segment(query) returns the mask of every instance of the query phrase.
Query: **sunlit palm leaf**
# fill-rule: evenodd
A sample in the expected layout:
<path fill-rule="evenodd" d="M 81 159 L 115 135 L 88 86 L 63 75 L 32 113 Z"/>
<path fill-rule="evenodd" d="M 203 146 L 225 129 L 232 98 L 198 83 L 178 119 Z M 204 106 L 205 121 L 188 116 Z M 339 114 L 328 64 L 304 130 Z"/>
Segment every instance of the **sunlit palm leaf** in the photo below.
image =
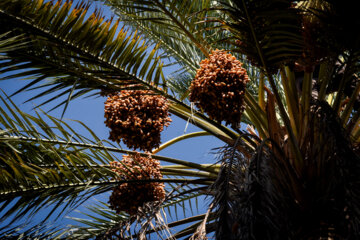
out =
<path fill-rule="evenodd" d="M 89 197 L 111 189 L 114 175 L 106 165 L 113 159 L 110 153 L 93 149 L 85 151 L 70 143 L 74 141 L 88 143 L 86 139 L 75 132 L 65 123 L 48 115 L 46 121 L 53 122 L 55 126 L 50 127 L 40 115 L 34 117 L 22 112 L 12 103 L 9 104 L 1 97 L 2 104 L 7 108 L 0 108 L 1 132 L 0 137 L 1 151 L 0 155 L 1 167 L 0 186 L 1 212 L 3 220 L 11 217 L 13 222 L 27 215 L 32 216 L 44 207 L 51 206 L 49 215 L 42 218 L 46 219 L 58 209 L 56 214 L 60 215 L 66 210 L 80 204 Z"/>
<path fill-rule="evenodd" d="M 35 117 L 20 111 L 12 102 L 1 97 L 1 102 L 5 107 L 0 109 L 0 143 L 1 147 L 0 160 L 1 170 L 0 181 L 0 211 L 3 220 L 8 219 L 13 222 L 26 217 L 30 219 L 46 207 L 49 211 L 48 215 L 43 216 L 41 220 L 45 221 L 53 215 L 59 216 L 81 204 L 90 197 L 109 191 L 115 186 L 125 181 L 114 181 L 115 175 L 108 166 L 110 161 L 119 161 L 112 153 L 121 153 L 134 154 L 134 152 L 113 147 L 106 147 L 94 133 L 84 125 L 83 126 L 92 138 L 82 136 L 75 131 L 65 122 L 45 114 L 39 114 Z M 190 195 L 193 191 L 197 191 L 196 184 L 203 184 L 208 185 L 216 176 L 216 166 L 207 166 L 185 161 L 153 155 L 153 158 L 172 163 L 178 165 L 164 166 L 161 170 L 165 177 L 162 181 L 175 184 L 173 188 L 178 188 L 176 183 L 189 183 L 192 187 L 181 193 L 184 197 L 180 198 L 169 205 L 175 205 L 182 201 L 191 199 Z M 1 234 L 8 232 L 12 229 L 4 229 Z M 49 126 L 48 122 L 54 123 Z M 199 196 L 196 193 L 193 197 Z"/>
<path fill-rule="evenodd" d="M 104 22 L 99 13 L 95 13 L 86 20 L 87 4 L 79 4 L 72 10 L 70 2 L 62 4 L 49 2 L 44 4 L 39 0 L 26 0 L 10 1 L 0 2 L 1 21 L 7 26 L 17 29 L 20 33 L 24 33 L 32 42 L 20 51 L 5 52 L 8 60 L 0 62 L 0 72 L 9 75 L 2 79 L 25 78 L 31 77 L 29 83 L 17 92 L 29 89 L 37 89 L 42 88 L 38 84 L 45 82 L 43 91 L 31 99 L 47 96 L 51 93 L 59 94 L 47 100 L 43 104 L 53 101 L 59 96 L 67 96 L 67 99 L 58 105 L 67 104 L 70 100 L 83 95 L 94 89 L 117 90 L 130 87 L 140 83 L 140 87 L 150 88 L 159 93 L 167 96 L 171 101 L 178 102 L 184 110 L 184 114 L 176 111 L 183 119 L 191 112 L 191 108 L 181 103 L 175 98 L 168 95 L 164 91 L 156 88 L 156 84 L 165 84 L 162 72 L 162 65 L 155 46 L 150 53 L 138 35 L 134 34 L 127 34 L 123 28 L 115 38 L 118 23 Z M 219 131 L 230 132 L 225 127 L 218 125 Z M 205 122 L 211 122 L 206 116 L 201 115 Z M 17 6 L 22 6 L 21 11 L 17 11 Z M 20 73 L 15 71 L 19 69 L 23 69 Z M 49 83 L 44 81 L 50 79 Z"/>
<path fill-rule="evenodd" d="M 110 238 L 109 232 L 113 236 L 119 234 L 126 239 L 136 238 L 138 232 L 142 229 L 150 236 L 155 237 L 159 234 L 166 237 L 166 232 L 162 232 L 169 230 L 174 236 L 179 235 L 191 235 L 193 231 L 192 227 L 193 223 L 198 224 L 204 218 L 204 214 L 196 215 L 194 212 L 190 218 L 182 217 L 181 220 L 170 215 L 168 217 L 164 210 L 165 207 L 170 208 L 173 212 L 175 204 L 180 204 L 185 201 L 192 200 L 197 197 L 196 192 L 200 190 L 196 188 L 191 190 L 191 187 L 189 191 L 178 191 L 181 193 L 170 195 L 159 212 L 167 225 L 159 224 L 150 227 L 144 228 L 144 225 L 148 218 L 141 218 L 138 216 L 130 217 L 126 214 L 117 214 L 113 211 L 109 210 L 107 203 L 102 203 L 88 207 L 89 213 L 82 213 L 91 218 L 86 218 L 82 219 L 78 218 L 71 218 L 86 226 L 71 226 L 72 231 L 71 238 L 74 239 L 85 239 L 93 237 L 97 237 L 99 239 L 106 239 Z M 198 213 L 198 208 L 193 211 Z M 173 228 L 178 228 L 177 233 Z M 192 231 L 186 233 L 190 228 Z M 185 205 L 180 208 L 185 208 Z M 127 227 L 132 226 L 131 229 Z"/>
<path fill-rule="evenodd" d="M 216 16 L 220 17 L 220 13 L 213 11 L 205 11 L 214 5 L 215 1 L 138 1 L 104 0 L 120 17 L 124 22 L 125 25 L 130 25 L 135 29 L 139 29 L 144 36 L 151 41 L 159 45 L 163 52 L 160 56 L 166 61 L 170 62 L 165 66 L 177 66 L 176 72 L 171 68 L 168 69 L 172 72 L 170 80 L 177 75 L 187 75 L 190 79 L 194 78 L 197 69 L 201 60 L 208 56 L 211 49 L 229 49 L 227 42 L 218 40 L 225 38 L 226 32 L 220 31 L 215 27 L 220 25 L 213 21 L 202 21 L 205 19 L 210 19 Z M 187 99 L 187 90 L 190 85 L 189 81 L 182 81 L 183 87 L 179 88 L 177 84 L 172 81 L 168 86 L 173 90 L 181 95 L 181 100 Z"/>
<path fill-rule="evenodd" d="M 22 229 L 22 226 L 18 226 L 11 228 L 10 229 L 6 227 L 0 229 L 1 238 L 5 240 L 16 240 L 37 239 L 55 239 L 59 238 L 61 234 L 58 228 L 47 225 L 40 224 L 42 225 L 35 226 L 29 229 L 25 230 Z"/>
<path fill-rule="evenodd" d="M 13 51 L 3 48 L 3 52 L 8 60 L 0 62 L 1 73 L 8 73 L 6 78 L 29 77 L 33 79 L 23 90 L 33 87 L 47 79 L 52 78 L 53 82 L 48 84 L 48 88 L 42 96 L 52 92 L 63 90 L 60 95 L 67 94 L 70 99 L 78 97 L 94 89 L 119 89 L 125 85 L 140 83 L 143 87 L 160 84 L 164 84 L 161 72 L 162 64 L 156 54 L 156 46 L 149 50 L 144 41 L 135 33 L 128 33 L 123 29 L 118 29 L 119 22 L 105 21 L 98 10 L 89 17 L 87 15 L 89 4 L 80 3 L 73 7 L 71 2 L 44 2 L 40 0 L 25 0 L 11 1 L 5 0 L 0 3 L 1 26 L 5 26 L 1 29 L 2 33 L 11 29 L 27 37 L 32 42 L 24 46 L 21 50 Z M 12 70 L 22 69 L 21 73 L 11 73 Z"/>
<path fill-rule="evenodd" d="M 195 24 L 206 14 L 203 10 L 211 6 L 211 1 L 140 1 L 134 0 L 130 1 L 114 0 L 106 0 L 105 2 L 109 4 L 125 23 L 135 27 L 136 29 L 140 29 L 147 38 L 156 43 L 165 51 L 162 57 L 175 59 L 175 63 L 182 65 L 188 71 L 195 71 L 201 59 L 208 55 L 210 48 L 209 42 L 204 31 L 204 25 L 199 25 Z"/>

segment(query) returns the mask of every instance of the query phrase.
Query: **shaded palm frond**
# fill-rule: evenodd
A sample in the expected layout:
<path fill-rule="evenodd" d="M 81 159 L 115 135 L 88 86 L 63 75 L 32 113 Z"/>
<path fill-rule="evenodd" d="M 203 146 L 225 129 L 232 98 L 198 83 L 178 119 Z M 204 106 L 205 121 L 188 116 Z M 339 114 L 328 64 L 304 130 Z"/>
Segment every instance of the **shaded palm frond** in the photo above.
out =
<path fill-rule="evenodd" d="M 353 30 L 360 26 L 360 22 L 357 16 L 356 7 L 351 3 L 343 4 L 337 0 L 325 0 L 321 1 L 315 1 L 307 3 L 303 3 L 309 10 L 319 25 L 316 29 L 320 32 L 317 34 L 318 40 L 318 45 L 330 52 L 334 53 L 338 55 L 345 52 L 359 52 L 359 32 Z"/>
<path fill-rule="evenodd" d="M 237 228 L 238 239 L 317 239 L 322 238 L 345 239 L 357 239 L 359 231 L 359 207 L 358 203 L 359 193 L 358 184 L 359 156 L 353 149 L 350 140 L 342 127 L 336 113 L 326 102 L 313 102 L 311 106 L 311 114 L 305 141 L 301 148 L 305 159 L 300 172 L 295 171 L 292 162 L 280 148 L 276 142 L 271 141 L 271 148 L 264 143 L 260 145 L 252 159 L 238 207 L 237 219 L 241 220 Z"/>
<path fill-rule="evenodd" d="M 88 218 L 84 218 L 68 217 L 71 219 L 83 225 L 82 226 L 72 225 L 67 228 L 63 230 L 63 234 L 69 239 L 87 239 L 96 237 L 105 233 L 110 229 L 116 226 L 121 222 L 128 221 L 129 217 L 126 213 L 121 214 L 117 214 L 112 210 L 110 209 L 108 204 L 104 202 L 99 202 L 86 208 L 86 212 L 81 213 Z"/>
<path fill-rule="evenodd" d="M 238 239 L 238 234 L 236 231 L 239 221 L 237 211 L 240 205 L 241 196 L 246 186 L 245 179 L 246 181 L 246 176 L 249 166 L 249 156 L 245 155 L 239 150 L 247 147 L 243 139 L 239 138 L 233 146 L 227 146 L 219 149 L 218 158 L 221 163 L 221 169 L 215 182 L 210 186 L 209 191 L 214 198 L 212 202 L 213 208 L 212 212 L 215 216 L 215 226 L 216 224 L 215 233 L 216 239 Z M 247 151 L 251 153 L 253 151 L 249 150 Z"/>
<path fill-rule="evenodd" d="M 156 236 L 171 239 L 174 232 L 171 228 L 178 228 L 186 229 L 186 226 L 193 222 L 201 220 L 205 215 L 194 216 L 187 219 L 174 219 L 171 214 L 170 209 L 166 215 L 166 208 L 171 209 L 171 211 L 176 211 L 176 206 L 179 205 L 185 212 L 185 206 L 184 202 L 196 199 L 199 195 L 199 191 L 206 189 L 208 187 L 198 187 L 190 183 L 184 183 L 180 185 L 169 187 L 169 192 L 164 200 L 160 202 L 147 203 L 139 209 L 136 215 L 132 216 L 117 214 L 114 212 L 109 210 L 106 203 L 89 207 L 90 214 L 84 213 L 82 214 L 89 216 L 91 220 L 85 219 L 73 218 L 74 220 L 86 225 L 81 227 L 71 226 L 72 232 L 70 237 L 77 239 L 96 237 L 96 239 L 112 239 L 112 237 L 117 236 L 124 239 L 143 239 L 145 235 L 156 237 Z M 181 189 L 188 185 L 188 189 L 187 191 Z M 169 218 L 173 220 L 171 222 Z"/>
<path fill-rule="evenodd" d="M 267 70 L 276 69 L 285 62 L 295 61 L 301 54 L 303 50 L 303 42 L 301 32 L 301 18 L 299 9 L 293 7 L 291 1 L 282 0 L 266 1 L 248 1 L 230 1 L 230 3 L 225 5 L 224 10 L 228 16 L 228 21 L 224 21 L 224 27 L 228 29 L 233 35 L 233 39 L 237 40 L 234 44 L 240 52 L 246 55 L 251 61 L 255 65 L 267 68 Z"/>
<path fill-rule="evenodd" d="M 225 5 L 224 10 L 232 21 L 223 22 L 224 28 L 229 29 L 237 40 L 237 45 L 243 46 L 242 52 L 251 60 L 253 64 L 263 69 L 267 77 L 279 109 L 280 115 L 289 136 L 290 146 L 297 163 L 301 164 L 302 158 L 298 143 L 291 125 L 289 117 L 286 111 L 274 80 L 273 75 L 282 64 L 293 61 L 299 57 L 303 51 L 303 39 L 301 33 L 301 19 L 300 10 L 292 5 L 291 1 L 282 0 L 264 1 L 249 1 L 244 0 L 240 1 L 233 1 Z"/>
<path fill-rule="evenodd" d="M 12 36 L 11 32 L 5 32 L 0 34 L 0 51 L 1 53 L 6 52 L 14 51 L 28 44 L 25 37 L 23 35 L 13 36 Z M 0 60 L 6 59 L 8 58 L 4 55 L 0 55 Z"/>
<path fill-rule="evenodd" d="M 180 73 L 178 74 L 174 74 L 170 75 L 167 79 L 167 83 L 169 87 L 175 96 L 179 99 L 183 101 L 187 99 L 190 92 L 189 90 L 191 82 L 194 78 L 192 75 L 184 73 Z"/>

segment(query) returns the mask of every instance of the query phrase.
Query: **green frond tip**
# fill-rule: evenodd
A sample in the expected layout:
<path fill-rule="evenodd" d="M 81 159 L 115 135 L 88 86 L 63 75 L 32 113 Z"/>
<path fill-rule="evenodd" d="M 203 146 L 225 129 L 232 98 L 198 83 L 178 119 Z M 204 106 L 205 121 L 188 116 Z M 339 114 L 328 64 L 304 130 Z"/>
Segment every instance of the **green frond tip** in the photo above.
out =
<path fill-rule="evenodd" d="M 97 148 L 85 147 L 90 143 L 94 144 L 98 142 L 96 136 L 93 141 L 80 135 L 64 122 L 45 114 L 39 114 L 32 116 L 21 111 L 17 107 L 7 96 L 0 96 L 0 207 L 1 219 L 11 222 L 26 218 L 30 219 L 45 208 L 49 210 L 47 214 L 42 213 L 41 220 L 46 220 L 55 215 L 60 216 L 66 211 L 77 206 L 90 197 L 110 190 L 116 182 L 112 181 L 115 175 L 105 164 L 112 160 L 112 156 L 97 143 Z M 74 145 L 71 141 L 80 141 Z"/>
<path fill-rule="evenodd" d="M 0 35 L 0 52 L 3 52 L 14 51 L 21 48 L 29 43 L 25 36 L 22 34 L 13 36 L 12 32 L 10 30 L 9 32 L 5 32 L 1 34 Z M 0 56 L 0 62 L 2 59 L 6 59 L 6 57 L 4 56 Z"/>
<path fill-rule="evenodd" d="M 107 20 L 101 15 L 101 11 L 97 9 L 89 16 L 89 4 L 80 1 L 75 7 L 72 1 L 49 1 L 45 2 L 41 0 L 5 0 L 0 2 L 0 25 L 3 26 L 0 31 L 2 37 L 11 30 L 11 38 L 6 39 L 6 43 L 0 37 L 0 51 L 2 58 L 6 57 L 6 61 L 0 60 L 0 72 L 8 76 L 2 79 L 27 78 L 29 83 L 17 92 L 44 87 L 46 89 L 34 99 L 58 91 L 68 95 L 68 100 L 61 104 L 67 104 L 71 100 L 81 96 L 95 89 L 104 89 L 112 91 L 119 90 L 127 86 L 137 84 L 143 88 L 149 88 L 158 90 L 158 85 L 165 85 L 162 70 L 163 64 L 158 56 L 158 46 L 149 46 L 136 32 L 130 33 L 120 26 L 119 22 L 112 19 Z M 11 71 L 22 68 L 22 73 L 15 73 Z M 19 35 L 24 37 L 14 38 Z M 38 85 L 45 82 L 45 85 Z"/>

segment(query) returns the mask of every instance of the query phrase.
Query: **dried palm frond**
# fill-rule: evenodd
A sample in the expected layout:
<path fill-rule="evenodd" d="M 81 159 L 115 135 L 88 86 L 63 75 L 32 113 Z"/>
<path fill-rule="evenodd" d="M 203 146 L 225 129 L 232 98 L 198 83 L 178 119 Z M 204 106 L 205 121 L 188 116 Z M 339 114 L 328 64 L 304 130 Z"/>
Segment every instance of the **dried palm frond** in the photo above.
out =
<path fill-rule="evenodd" d="M 243 140 L 239 138 L 235 143 L 234 146 L 227 146 L 220 149 L 219 159 L 221 163 L 221 169 L 215 182 L 210 186 L 209 191 L 214 198 L 212 204 L 213 211 L 216 217 L 215 224 L 216 222 L 216 239 L 238 239 L 238 233 L 236 232 L 239 221 L 237 214 L 237 210 L 240 205 L 241 195 L 244 191 L 247 170 L 249 167 L 248 157 L 238 150 L 239 146 L 245 147 Z"/>

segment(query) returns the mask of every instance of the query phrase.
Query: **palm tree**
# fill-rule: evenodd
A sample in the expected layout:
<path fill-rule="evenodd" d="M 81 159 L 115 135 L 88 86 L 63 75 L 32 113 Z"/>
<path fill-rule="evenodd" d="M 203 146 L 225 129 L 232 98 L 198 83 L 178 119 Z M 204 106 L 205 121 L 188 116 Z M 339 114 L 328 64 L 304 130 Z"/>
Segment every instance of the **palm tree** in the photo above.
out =
<path fill-rule="evenodd" d="M 83 225 L 68 229 L 48 228 L 44 225 L 24 228 L 18 227 L 1 229 L 2 238 L 26 237 L 83 239 L 94 238 L 103 239 L 160 238 L 175 239 L 180 238 L 205 239 L 212 231 L 218 239 L 358 239 L 360 234 L 359 177 L 359 153 L 360 131 L 358 64 L 359 60 L 359 35 L 355 28 L 360 24 L 353 5 L 335 0 L 320 0 L 298 1 L 274 0 L 179 1 L 169 0 L 102 0 L 120 19 L 115 22 L 111 19 L 105 20 L 99 10 L 90 13 L 90 4 L 84 2 L 28 0 L 1 0 L 0 5 L 0 70 L 5 79 L 25 78 L 29 83 L 14 94 L 31 89 L 44 89 L 30 100 L 54 93 L 58 94 L 39 105 L 50 103 L 58 96 L 67 96 L 67 100 L 54 107 L 64 106 L 64 112 L 73 99 L 88 95 L 107 95 L 109 101 L 127 101 L 120 97 L 132 93 L 132 102 L 141 102 L 136 95 L 168 102 L 161 112 L 169 110 L 173 114 L 199 127 L 202 131 L 179 136 L 159 146 L 141 135 L 141 141 L 128 139 L 129 132 L 113 129 L 117 141 L 119 136 L 133 148 L 151 151 L 150 158 L 175 164 L 161 167 L 162 177 L 154 177 L 135 163 L 148 158 L 149 153 L 138 153 L 101 140 L 84 125 L 91 135 L 90 139 L 79 134 L 67 123 L 45 113 L 32 116 L 21 111 L 5 94 L 2 98 L 0 142 L 1 180 L 0 196 L 2 219 L 10 219 L 14 222 L 28 216 L 35 216 L 45 205 L 52 209 L 43 220 L 43 224 L 52 216 L 77 207 L 92 196 L 121 189 L 126 185 L 136 192 L 139 186 L 161 187 L 165 183 L 166 194 L 155 201 L 147 201 L 139 206 L 112 211 L 108 203 L 100 202 L 89 208 L 88 219 L 78 219 Z M 202 164 L 156 155 L 159 151 L 179 141 L 205 135 L 213 135 L 226 145 L 218 149 L 219 160 Z M 213 200 L 206 213 L 168 222 L 164 210 L 185 206 L 184 202 L 206 195 Z M 169 77 L 163 75 L 164 61 L 177 68 Z M 120 161 L 115 153 L 129 154 L 133 165 L 125 165 L 127 157 Z M 113 121 L 124 124 L 121 119 L 107 121 L 110 128 Z M 242 123 L 248 124 L 246 131 L 240 124 L 240 114 Z M 231 52 L 232 56 L 216 49 L 224 49 Z M 170 231 L 177 226 L 178 232 Z M 236 101 L 229 100 L 236 95 Z"/>

